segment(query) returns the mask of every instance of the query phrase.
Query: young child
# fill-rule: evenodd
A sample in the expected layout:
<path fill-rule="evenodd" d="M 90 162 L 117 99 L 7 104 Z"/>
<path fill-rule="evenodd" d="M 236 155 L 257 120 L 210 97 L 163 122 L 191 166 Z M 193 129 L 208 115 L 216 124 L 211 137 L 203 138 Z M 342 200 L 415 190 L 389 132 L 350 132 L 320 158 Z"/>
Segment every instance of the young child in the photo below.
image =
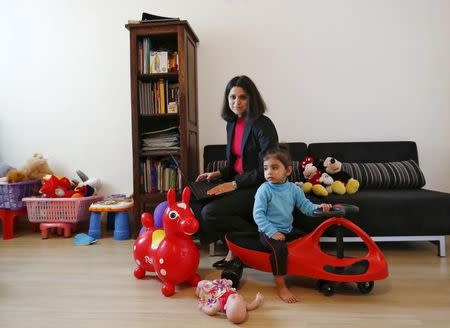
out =
<path fill-rule="evenodd" d="M 294 303 L 298 301 L 296 297 L 287 287 L 284 280 L 287 270 L 287 242 L 297 238 L 301 235 L 300 231 L 293 227 L 293 214 L 294 206 L 306 215 L 311 215 L 315 209 L 322 208 L 324 212 L 330 210 L 331 204 L 324 204 L 317 205 L 308 200 L 301 189 L 293 183 L 287 181 L 287 177 L 292 173 L 292 166 L 290 157 L 288 152 L 283 149 L 278 148 L 268 151 L 264 159 L 264 175 L 267 182 L 263 183 L 256 192 L 253 213 L 254 218 L 259 230 L 261 243 L 271 252 L 270 259 L 273 273 L 278 295 L 284 301 L 288 303 Z"/>

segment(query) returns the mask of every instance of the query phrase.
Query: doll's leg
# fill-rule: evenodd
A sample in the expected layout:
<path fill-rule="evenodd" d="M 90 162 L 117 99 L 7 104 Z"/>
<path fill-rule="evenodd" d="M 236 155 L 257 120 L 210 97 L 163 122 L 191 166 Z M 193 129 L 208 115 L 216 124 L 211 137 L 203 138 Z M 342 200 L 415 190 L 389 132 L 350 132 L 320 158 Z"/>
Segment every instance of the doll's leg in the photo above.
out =
<path fill-rule="evenodd" d="M 220 306 L 219 302 L 214 302 L 216 303 L 208 305 L 206 304 L 201 307 L 201 308 L 203 312 L 211 316 L 216 315 L 220 310 Z"/>
<path fill-rule="evenodd" d="M 200 292 L 200 291 L 208 281 L 209 280 L 202 280 L 197 283 L 196 292 L 195 291 L 196 296 L 199 296 Z"/>

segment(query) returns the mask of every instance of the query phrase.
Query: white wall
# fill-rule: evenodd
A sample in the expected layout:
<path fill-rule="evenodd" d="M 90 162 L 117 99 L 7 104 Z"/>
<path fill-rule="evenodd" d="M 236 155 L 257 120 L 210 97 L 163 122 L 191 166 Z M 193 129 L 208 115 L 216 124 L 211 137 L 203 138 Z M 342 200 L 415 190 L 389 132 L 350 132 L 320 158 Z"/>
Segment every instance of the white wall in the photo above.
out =
<path fill-rule="evenodd" d="M 105 193 L 132 191 L 129 56 L 128 32 L 124 26 L 128 19 L 139 19 L 142 11 L 187 19 L 199 38 L 198 59 L 200 145 L 225 143 L 225 125 L 218 115 L 225 84 L 236 74 L 247 74 L 256 82 L 269 108 L 268 114 L 276 124 L 282 141 L 318 142 L 323 141 L 414 140 L 418 143 L 420 161 L 427 180 L 427 187 L 450 192 L 450 33 L 450 2 L 445 0 L 368 0 L 276 1 L 241 0 L 141 1 L 136 0 L 14 1 L 0 0 L 0 160 L 20 167 L 33 152 L 43 152 L 58 175 L 75 176 L 75 169 L 83 169 L 88 175 L 100 177 L 106 184 Z"/>

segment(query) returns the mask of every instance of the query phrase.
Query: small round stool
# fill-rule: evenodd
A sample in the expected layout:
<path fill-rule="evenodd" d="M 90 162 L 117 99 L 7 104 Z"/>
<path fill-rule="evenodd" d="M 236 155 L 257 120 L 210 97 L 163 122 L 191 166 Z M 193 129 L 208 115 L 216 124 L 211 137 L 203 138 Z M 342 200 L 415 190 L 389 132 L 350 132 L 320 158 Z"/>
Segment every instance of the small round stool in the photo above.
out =
<path fill-rule="evenodd" d="M 57 234 L 59 235 L 63 234 L 65 238 L 71 237 L 71 233 L 75 228 L 74 224 L 70 223 L 56 222 L 43 222 L 45 223 L 40 223 L 40 227 L 42 238 L 43 239 L 47 239 L 49 235 L 49 230 L 56 230 Z"/>
<path fill-rule="evenodd" d="M 89 211 L 91 212 L 88 235 L 96 239 L 99 239 L 101 235 L 101 218 L 107 214 L 108 217 L 114 220 L 114 240 L 126 240 L 131 238 L 131 230 L 128 211 L 133 207 L 133 200 L 114 200 L 108 199 L 106 200 L 94 203 L 89 207 Z"/>

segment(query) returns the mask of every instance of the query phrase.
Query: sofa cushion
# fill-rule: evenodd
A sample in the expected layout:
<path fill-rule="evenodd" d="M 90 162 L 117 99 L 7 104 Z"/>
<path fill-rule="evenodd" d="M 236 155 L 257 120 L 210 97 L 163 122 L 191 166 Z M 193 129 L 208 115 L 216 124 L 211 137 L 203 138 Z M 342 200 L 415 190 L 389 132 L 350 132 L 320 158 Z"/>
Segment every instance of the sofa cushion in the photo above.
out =
<path fill-rule="evenodd" d="M 351 176 L 360 182 L 360 189 L 415 189 L 423 187 L 425 184 L 425 178 L 421 170 L 416 162 L 412 160 L 404 161 L 380 163 L 342 163 L 342 171 L 346 172 Z"/>
<path fill-rule="evenodd" d="M 205 173 L 206 172 L 212 172 L 221 170 L 223 168 L 227 165 L 227 161 L 225 160 L 219 160 L 215 161 L 212 161 L 208 163 L 207 164 Z"/>
<path fill-rule="evenodd" d="M 307 195 L 310 200 L 318 204 L 325 202 L 333 204 L 340 203 L 346 203 L 355 205 L 359 207 L 359 213 L 348 217 L 352 221 L 372 236 L 402 236 L 445 235 L 450 234 L 450 194 L 441 192 L 422 189 L 398 190 L 394 189 L 388 190 L 377 189 L 379 190 L 361 190 L 354 194 L 339 195 L 333 194 L 323 198 L 319 198 L 312 195 Z M 294 225 L 306 232 L 310 231 L 323 221 L 322 219 L 307 217 L 296 211 Z"/>
<path fill-rule="evenodd" d="M 293 169 L 292 173 L 289 177 L 288 180 L 292 182 L 294 182 L 301 181 L 300 177 L 301 171 L 301 166 L 300 168 L 301 163 L 298 161 L 293 161 L 292 163 Z M 218 161 L 214 161 L 207 163 L 205 172 L 213 172 L 221 169 L 226 166 L 227 162 L 226 160 L 216 160 Z"/>
<path fill-rule="evenodd" d="M 208 172 L 207 168 L 209 164 L 210 163 L 214 161 L 226 160 L 226 145 L 221 144 L 223 145 L 206 145 L 204 148 L 203 156 L 204 162 L 204 172 Z"/>
<path fill-rule="evenodd" d="M 288 179 L 291 182 L 296 182 L 301 181 L 301 175 L 300 177 L 301 171 L 301 162 L 299 161 L 293 161 L 292 164 L 293 170 L 291 174 Z"/>
<path fill-rule="evenodd" d="M 318 143 L 312 143 L 308 145 L 308 155 L 312 156 L 315 159 L 325 158 L 330 156 L 335 158 L 342 162 L 361 162 L 365 163 L 370 162 L 385 162 L 402 161 L 412 159 L 419 163 L 418 159 L 416 143 L 411 141 L 384 141 L 380 142 L 340 142 Z"/>

